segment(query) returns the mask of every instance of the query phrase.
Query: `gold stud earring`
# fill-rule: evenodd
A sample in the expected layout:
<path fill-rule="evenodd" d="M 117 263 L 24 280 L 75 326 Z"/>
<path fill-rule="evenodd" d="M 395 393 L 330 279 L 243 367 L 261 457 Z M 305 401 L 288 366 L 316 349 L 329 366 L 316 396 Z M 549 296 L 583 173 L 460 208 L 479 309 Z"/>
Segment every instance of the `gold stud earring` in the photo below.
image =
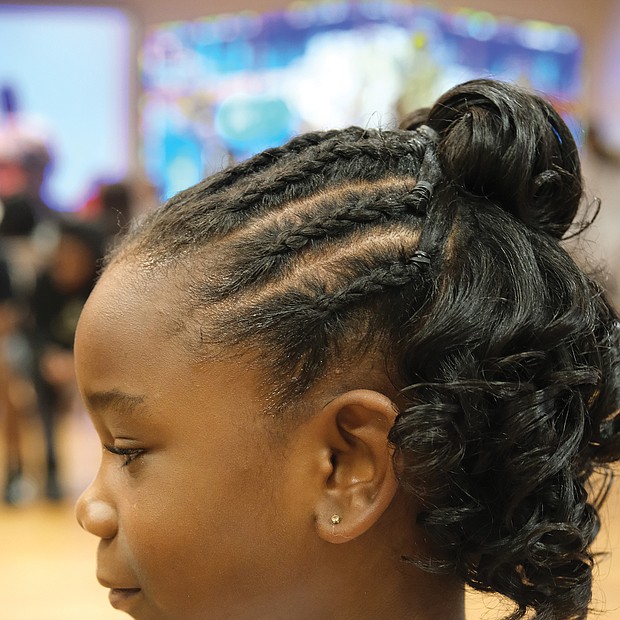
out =
<path fill-rule="evenodd" d="M 331 523 L 334 525 L 340 524 L 341 520 L 341 519 L 340 515 L 336 514 L 335 514 L 331 516 Z"/>

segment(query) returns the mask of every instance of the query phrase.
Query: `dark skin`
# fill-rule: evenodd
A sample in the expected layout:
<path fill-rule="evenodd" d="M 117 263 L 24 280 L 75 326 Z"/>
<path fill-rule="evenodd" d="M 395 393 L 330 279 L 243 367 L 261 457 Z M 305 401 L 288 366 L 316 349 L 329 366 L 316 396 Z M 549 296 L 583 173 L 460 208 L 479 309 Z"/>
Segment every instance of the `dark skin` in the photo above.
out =
<path fill-rule="evenodd" d="M 347 373 L 334 373 L 335 379 L 323 381 L 297 404 L 305 415 L 299 423 L 285 425 L 277 416 L 265 415 L 266 401 L 260 372 L 240 354 L 196 365 L 182 345 L 182 334 L 170 335 L 173 313 L 178 304 L 178 289 L 157 275 L 145 278 L 132 263 L 118 263 L 107 269 L 86 306 L 77 331 L 75 349 L 78 383 L 104 447 L 100 470 L 77 504 L 77 519 L 86 530 L 99 537 L 98 579 L 111 590 L 111 603 L 138 620 L 377 620 L 464 620 L 463 589 L 455 579 L 428 574 L 400 561 L 401 554 L 423 548 L 423 534 L 412 526 L 412 511 L 397 482 L 387 435 L 397 413 L 390 397 L 359 383 Z"/>

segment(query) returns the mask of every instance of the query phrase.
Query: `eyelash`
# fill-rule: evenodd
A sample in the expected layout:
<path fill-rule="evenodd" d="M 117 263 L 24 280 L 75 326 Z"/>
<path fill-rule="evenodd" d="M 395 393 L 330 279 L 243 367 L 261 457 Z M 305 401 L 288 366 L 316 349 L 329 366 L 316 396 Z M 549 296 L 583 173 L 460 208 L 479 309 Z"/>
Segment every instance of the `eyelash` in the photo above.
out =
<path fill-rule="evenodd" d="M 144 449 L 136 448 L 124 448 L 116 447 L 112 445 L 104 445 L 105 450 L 113 454 L 126 457 L 121 467 L 125 467 L 132 463 L 135 459 L 144 453 L 146 451 Z"/>

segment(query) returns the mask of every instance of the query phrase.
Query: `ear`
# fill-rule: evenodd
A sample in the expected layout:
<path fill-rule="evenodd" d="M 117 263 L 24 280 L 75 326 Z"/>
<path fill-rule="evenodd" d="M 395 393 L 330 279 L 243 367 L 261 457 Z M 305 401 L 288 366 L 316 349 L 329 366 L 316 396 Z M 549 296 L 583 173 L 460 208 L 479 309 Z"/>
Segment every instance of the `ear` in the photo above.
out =
<path fill-rule="evenodd" d="M 322 487 L 315 506 L 316 532 L 326 541 L 334 543 L 346 542 L 360 536 L 375 524 L 391 503 L 398 487 L 392 461 L 393 451 L 388 443 L 388 434 L 397 415 L 397 410 L 393 402 L 383 394 L 369 390 L 353 390 L 342 394 L 327 404 L 315 419 L 320 429 L 322 442 L 325 448 L 321 456 Z"/>

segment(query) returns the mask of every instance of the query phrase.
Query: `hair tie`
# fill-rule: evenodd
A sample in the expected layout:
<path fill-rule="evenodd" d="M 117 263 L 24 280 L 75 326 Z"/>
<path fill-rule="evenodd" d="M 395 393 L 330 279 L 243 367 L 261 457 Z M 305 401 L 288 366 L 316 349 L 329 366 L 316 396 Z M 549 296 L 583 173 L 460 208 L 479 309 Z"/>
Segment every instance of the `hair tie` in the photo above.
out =
<path fill-rule="evenodd" d="M 421 267 L 428 267 L 431 263 L 431 259 L 430 255 L 426 252 L 420 250 L 416 250 L 412 255 L 409 260 L 410 262 L 415 264 Z"/>
<path fill-rule="evenodd" d="M 441 168 L 437 154 L 437 144 L 439 140 L 439 134 L 433 129 L 426 125 L 421 125 L 416 131 L 422 137 L 425 144 L 425 148 L 421 163 L 416 175 L 417 181 L 416 185 L 413 189 L 414 193 L 417 188 L 420 195 L 428 194 L 428 198 L 432 197 L 435 185 L 441 179 Z"/>
<path fill-rule="evenodd" d="M 412 194 L 420 199 L 420 200 L 429 201 L 432 197 L 434 189 L 433 185 L 427 181 L 418 181 L 414 187 L 411 191 L 411 195 Z"/>
<path fill-rule="evenodd" d="M 412 200 L 412 204 L 415 205 L 416 211 L 426 211 L 433 195 L 433 185 L 427 181 L 418 181 L 414 187 L 410 191 L 410 195 Z"/>

